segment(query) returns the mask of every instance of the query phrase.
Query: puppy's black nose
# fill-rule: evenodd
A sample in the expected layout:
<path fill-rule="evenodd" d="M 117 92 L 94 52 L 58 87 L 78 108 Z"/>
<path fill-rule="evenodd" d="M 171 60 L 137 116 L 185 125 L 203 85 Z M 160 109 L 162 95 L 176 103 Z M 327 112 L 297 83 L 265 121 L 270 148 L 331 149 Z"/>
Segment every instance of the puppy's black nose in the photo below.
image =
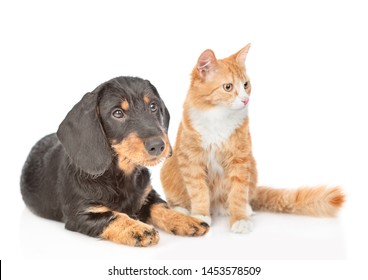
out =
<path fill-rule="evenodd" d="M 163 140 L 159 137 L 151 137 L 153 138 L 149 138 L 144 142 L 145 148 L 149 154 L 153 156 L 157 156 L 161 154 L 164 150 L 165 148 L 165 144 Z"/>

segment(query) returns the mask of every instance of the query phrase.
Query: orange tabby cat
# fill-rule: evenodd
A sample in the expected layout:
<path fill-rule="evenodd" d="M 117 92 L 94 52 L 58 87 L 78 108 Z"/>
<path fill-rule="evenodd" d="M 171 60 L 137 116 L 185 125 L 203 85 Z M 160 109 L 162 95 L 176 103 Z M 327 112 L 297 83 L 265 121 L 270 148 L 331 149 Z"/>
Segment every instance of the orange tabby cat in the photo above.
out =
<path fill-rule="evenodd" d="M 192 73 L 191 85 L 185 101 L 182 121 L 179 128 L 172 158 L 167 159 L 161 171 L 161 179 L 168 203 L 179 211 L 184 212 L 207 222 L 211 224 L 211 214 L 217 213 L 230 215 L 231 232 L 246 233 L 252 230 L 252 224 L 250 220 L 252 209 L 320 216 L 334 216 L 344 201 L 344 196 L 339 188 L 328 188 L 324 186 L 313 188 L 302 188 L 294 190 L 274 189 L 263 187 L 256 188 L 257 180 L 257 174 L 256 163 L 252 153 L 251 138 L 249 130 L 248 105 L 251 88 L 250 80 L 246 73 L 245 62 L 250 44 L 235 54 L 225 59 L 216 59 L 215 55 L 212 50 L 207 50 L 202 53 Z"/>

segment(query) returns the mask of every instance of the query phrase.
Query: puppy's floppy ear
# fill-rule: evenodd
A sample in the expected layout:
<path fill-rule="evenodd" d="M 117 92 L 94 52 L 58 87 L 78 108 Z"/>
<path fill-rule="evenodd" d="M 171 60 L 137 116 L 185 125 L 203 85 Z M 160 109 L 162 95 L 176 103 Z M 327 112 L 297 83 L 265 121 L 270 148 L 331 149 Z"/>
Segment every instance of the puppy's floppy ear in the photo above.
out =
<path fill-rule="evenodd" d="M 81 100 L 77 103 L 67 115 L 58 128 L 57 135 L 65 150 L 68 155 L 77 167 L 90 174 L 96 176 L 105 172 L 112 162 L 112 152 L 102 127 L 98 113 L 98 93 L 86 93 Z"/>
<path fill-rule="evenodd" d="M 163 119 L 164 125 L 166 129 L 166 133 L 167 132 L 169 127 L 170 115 L 168 110 L 165 105 L 163 101 L 161 101 L 163 106 Z"/>

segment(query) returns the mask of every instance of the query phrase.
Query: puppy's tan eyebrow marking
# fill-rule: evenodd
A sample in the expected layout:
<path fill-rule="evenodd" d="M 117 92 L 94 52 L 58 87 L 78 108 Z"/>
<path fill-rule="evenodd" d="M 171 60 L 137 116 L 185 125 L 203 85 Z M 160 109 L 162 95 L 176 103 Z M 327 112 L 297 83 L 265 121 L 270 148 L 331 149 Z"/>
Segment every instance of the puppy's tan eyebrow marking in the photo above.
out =
<path fill-rule="evenodd" d="M 121 108 L 126 111 L 129 109 L 129 105 L 128 101 L 124 100 L 121 102 Z"/>
<path fill-rule="evenodd" d="M 143 98 L 145 103 L 148 104 L 149 104 L 151 100 L 150 97 L 146 96 L 143 97 L 145 98 Z"/>

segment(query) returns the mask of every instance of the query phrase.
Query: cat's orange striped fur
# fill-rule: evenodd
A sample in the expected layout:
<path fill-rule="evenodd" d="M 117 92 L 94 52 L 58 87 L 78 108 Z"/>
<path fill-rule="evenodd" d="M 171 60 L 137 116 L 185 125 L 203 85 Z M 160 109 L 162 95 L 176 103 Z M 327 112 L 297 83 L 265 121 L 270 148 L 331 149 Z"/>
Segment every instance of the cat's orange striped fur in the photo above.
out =
<path fill-rule="evenodd" d="M 249 130 L 248 103 L 251 90 L 250 80 L 246 73 L 245 62 L 250 47 L 250 43 L 236 54 L 224 59 L 217 59 L 212 50 L 207 50 L 202 53 L 192 73 L 191 84 L 185 101 L 182 121 L 179 128 L 172 158 L 167 159 L 161 171 L 161 179 L 166 197 L 170 205 L 175 208 L 210 223 L 212 213 L 230 214 L 230 224 L 232 232 L 247 233 L 253 228 L 250 219 L 252 209 L 319 216 L 334 216 L 344 201 L 344 196 L 339 188 L 329 188 L 325 186 L 294 189 L 274 189 L 266 187 L 257 187 L 257 174 L 256 163 L 252 153 L 251 137 Z"/>

